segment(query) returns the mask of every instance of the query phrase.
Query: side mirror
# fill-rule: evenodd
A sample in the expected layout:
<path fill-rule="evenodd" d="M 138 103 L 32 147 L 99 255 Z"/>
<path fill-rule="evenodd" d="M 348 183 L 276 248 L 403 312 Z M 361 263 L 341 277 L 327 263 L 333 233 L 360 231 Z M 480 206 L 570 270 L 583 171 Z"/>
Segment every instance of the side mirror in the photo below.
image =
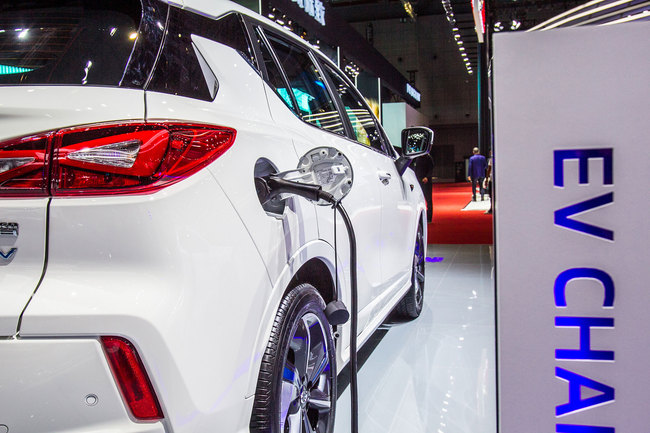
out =
<path fill-rule="evenodd" d="M 404 173 L 414 158 L 427 154 L 430 152 L 433 143 L 434 133 L 431 129 L 424 127 L 411 127 L 403 130 L 401 135 L 402 143 L 402 155 L 395 163 L 398 171 L 401 176 Z"/>

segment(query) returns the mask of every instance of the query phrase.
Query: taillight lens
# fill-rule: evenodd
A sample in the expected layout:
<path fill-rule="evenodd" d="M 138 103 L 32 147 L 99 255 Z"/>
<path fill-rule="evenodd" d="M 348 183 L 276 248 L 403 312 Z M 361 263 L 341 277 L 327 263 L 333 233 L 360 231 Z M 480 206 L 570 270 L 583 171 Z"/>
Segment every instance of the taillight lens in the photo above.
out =
<path fill-rule="evenodd" d="M 205 125 L 170 123 L 121 123 L 96 125 L 66 129 L 0 143 L 0 196 L 94 195 L 101 194 L 133 194 L 154 192 L 185 178 L 212 162 L 233 145 L 236 133 L 234 129 Z"/>
<path fill-rule="evenodd" d="M 41 134 L 33 136 L 25 137 L 0 143 L 0 196 L 27 196 L 31 197 L 48 196 L 48 169 L 47 162 L 50 151 L 49 145 L 52 134 Z"/>
<path fill-rule="evenodd" d="M 133 416 L 138 419 L 150 421 L 164 418 L 153 388 L 142 363 L 135 349 L 129 341 L 123 338 L 111 336 L 103 336 L 101 340 L 112 371 L 121 392 Z"/>

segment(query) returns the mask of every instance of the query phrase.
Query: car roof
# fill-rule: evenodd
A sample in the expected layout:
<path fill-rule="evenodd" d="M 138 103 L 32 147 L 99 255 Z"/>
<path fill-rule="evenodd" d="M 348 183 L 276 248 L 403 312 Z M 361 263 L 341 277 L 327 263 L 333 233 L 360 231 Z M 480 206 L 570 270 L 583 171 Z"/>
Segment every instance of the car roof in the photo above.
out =
<path fill-rule="evenodd" d="M 261 22 L 270 27 L 276 30 L 284 36 L 304 46 L 312 49 L 322 62 L 339 71 L 341 75 L 345 80 L 349 80 L 347 76 L 343 73 L 335 63 L 311 44 L 268 18 L 234 2 L 229 0 L 159 0 L 165 3 L 202 15 L 214 18 L 221 16 L 229 12 L 237 12 Z"/>
<path fill-rule="evenodd" d="M 228 12 L 234 11 L 253 18 L 273 28 L 286 37 L 290 38 L 295 41 L 314 49 L 317 53 L 319 51 L 306 41 L 281 26 L 275 22 L 247 8 L 229 0 L 160 0 L 163 2 L 195 13 L 213 18 L 218 17 Z M 322 55 L 320 57 L 327 57 Z"/>

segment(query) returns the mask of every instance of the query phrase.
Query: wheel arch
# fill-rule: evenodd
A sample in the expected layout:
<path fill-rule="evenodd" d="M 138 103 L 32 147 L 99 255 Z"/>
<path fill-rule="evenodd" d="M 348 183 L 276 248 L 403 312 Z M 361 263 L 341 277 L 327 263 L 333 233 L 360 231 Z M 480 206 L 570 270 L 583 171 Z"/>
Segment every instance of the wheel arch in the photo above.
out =
<path fill-rule="evenodd" d="M 311 284 L 320 294 L 326 304 L 336 299 L 336 289 L 331 270 L 324 261 L 322 257 L 314 257 L 302 265 L 295 274 L 287 287 L 283 296 L 295 287 L 301 284 L 306 283 Z"/>
<path fill-rule="evenodd" d="M 423 209 L 419 209 L 419 219 L 418 217 L 419 224 L 421 224 L 423 228 L 424 243 L 425 251 L 426 253 L 426 250 L 428 242 L 428 226 L 426 210 L 425 208 Z M 415 229 L 417 232 L 417 225 Z"/>
<path fill-rule="evenodd" d="M 260 323 L 255 344 L 255 353 L 251 360 L 247 398 L 254 397 L 262 355 L 266 348 L 272 328 L 273 320 L 282 300 L 288 292 L 300 284 L 307 283 L 314 286 L 326 304 L 336 297 L 345 302 L 349 294 L 347 286 L 348 282 L 340 273 L 343 268 L 339 262 L 339 289 L 337 294 L 335 286 L 336 268 L 335 264 L 337 260 L 332 245 L 322 240 L 318 240 L 309 242 L 293 253 L 286 263 L 277 280 L 273 283 L 273 287 L 266 302 L 266 307 L 262 316 L 258 318 Z"/>

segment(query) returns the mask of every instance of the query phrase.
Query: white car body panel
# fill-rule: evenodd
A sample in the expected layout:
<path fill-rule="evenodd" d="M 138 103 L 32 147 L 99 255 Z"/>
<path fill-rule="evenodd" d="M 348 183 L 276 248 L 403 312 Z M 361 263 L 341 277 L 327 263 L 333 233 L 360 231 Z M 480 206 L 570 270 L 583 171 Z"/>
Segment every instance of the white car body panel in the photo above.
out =
<path fill-rule="evenodd" d="M 128 89 L 86 88 L 71 86 L 13 86 L 3 87 L 0 102 L 0 140 L 59 129 L 60 127 L 127 119 L 144 119 L 144 91 Z M 46 243 L 47 198 L 29 199 L 2 199 L 2 221 L 19 223 L 19 237 L 0 236 L 0 248 L 6 256 L 13 248 L 17 248 L 11 261 L 1 261 L 0 270 L 0 336 L 10 336 L 16 334 L 19 317 L 41 278 L 45 259 Z"/>
<path fill-rule="evenodd" d="M 0 356 L 3 365 L 0 369 L 0 418 L 2 423 L 11 427 L 10 432 L 51 433 L 70 433 L 90 431 L 97 433 L 165 433 L 162 422 L 133 423 L 125 407 L 110 370 L 104 359 L 103 349 L 96 339 L 60 339 L 56 340 L 38 339 L 19 340 L 0 340 Z M 88 396 L 96 396 L 95 404 L 87 403 Z M 53 388 L 59 392 L 53 393 Z"/>
<path fill-rule="evenodd" d="M 335 260 L 334 250 L 332 246 L 320 240 L 307 243 L 294 253 L 294 254 L 288 261 L 281 273 L 269 296 L 267 305 L 263 313 L 260 317 L 261 326 L 257 335 L 255 345 L 258 349 L 260 354 L 263 352 L 267 345 L 274 318 L 285 291 L 296 271 L 311 259 L 317 258 L 323 261 L 331 272 L 334 274 Z M 257 374 L 252 374 L 249 379 L 249 395 L 246 397 L 254 397 L 255 389 L 257 382 Z M 255 357 L 252 361 L 250 371 L 256 371 L 259 369 L 260 357 Z M 342 292 L 348 293 L 348 297 L 343 296 L 343 300 L 348 306 L 349 302 L 349 289 L 345 288 Z M 340 371 L 343 368 L 344 362 L 337 365 Z M 342 328 L 349 329 L 349 324 L 345 324 Z M 341 262 L 339 256 L 339 269 L 341 271 Z"/>
<path fill-rule="evenodd" d="M 178 432 L 202 431 L 200 425 L 218 422 L 228 431 L 236 430 L 234 423 L 224 423 L 224 419 L 231 419 L 245 395 L 249 372 L 245 368 L 256 355 L 250 336 L 256 334 L 259 322 L 250 319 L 260 317 L 264 307 L 257 299 L 266 299 L 271 286 L 260 257 L 234 211 L 209 172 L 205 170 L 154 195 L 110 197 L 53 199 L 50 213 L 50 256 L 46 276 L 24 315 L 20 335 L 26 337 L 89 335 L 111 335 L 126 336 L 136 345 L 164 407 L 165 413 Z M 234 348 L 224 356 L 223 347 Z M 201 337 L 208 335 L 214 340 L 208 341 Z"/>
<path fill-rule="evenodd" d="M 2 90 L 2 98 L 0 98 L 0 120 L 2 124 L 0 131 L 0 140 L 71 126 L 128 119 L 129 120 L 144 119 L 144 91 L 135 89 L 96 87 L 66 86 L 4 86 Z"/>
<path fill-rule="evenodd" d="M 390 284 L 402 278 L 409 271 L 412 264 L 411 257 L 406 256 L 402 253 L 413 246 L 411 240 L 402 235 L 404 227 L 409 227 L 409 233 L 415 230 L 414 224 L 417 222 L 418 210 L 415 203 L 407 199 L 407 194 L 410 188 L 409 184 L 400 176 L 394 164 L 387 164 L 383 167 L 390 176 L 390 181 L 382 190 L 382 236 L 383 243 L 381 247 L 382 255 L 382 279 Z"/>
<path fill-rule="evenodd" d="M 367 320 L 367 314 L 362 310 L 372 302 L 371 295 L 381 283 L 381 272 L 380 251 L 377 247 L 380 234 L 381 200 L 380 191 L 377 187 L 378 179 L 356 176 L 353 182 L 353 187 L 345 198 L 344 205 L 353 222 L 357 242 L 359 267 L 358 271 L 359 301 L 360 312 L 359 317 L 359 330 L 363 329 Z M 292 135 L 297 151 L 301 156 L 317 146 L 329 146 L 339 149 L 350 161 L 355 170 L 362 173 L 374 170 L 373 160 L 380 156 L 371 149 L 336 134 L 323 131 L 298 119 L 270 88 L 266 86 L 271 112 L 276 114 L 276 122 L 284 133 Z M 317 206 L 319 226 L 319 236 L 334 246 L 333 212 L 330 206 Z M 339 258 L 347 271 L 344 276 L 349 287 L 349 247 L 346 229 L 340 217 L 337 224 Z M 296 168 L 297 158 L 294 166 L 288 168 Z"/>
<path fill-rule="evenodd" d="M 20 315 L 36 287 L 42 275 L 45 260 L 46 230 L 46 209 L 49 199 L 45 198 L 38 199 L 2 200 L 1 221 L 18 223 L 19 236 L 5 235 L 0 235 L 0 249 L 3 255 L 9 257 L 0 261 L 0 325 L 0 336 L 11 336 L 17 333 L 18 320 Z"/>
<path fill-rule="evenodd" d="M 282 171 L 296 168 L 298 160 L 292 141 L 271 119 L 261 78 L 241 56 L 224 45 L 196 38 L 204 56 L 219 77 L 220 89 L 214 102 L 206 102 L 154 92 L 147 92 L 148 119 L 174 118 L 189 119 L 230 127 L 238 130 L 235 145 L 208 168 L 225 191 L 231 192 L 228 197 L 251 235 L 267 267 L 271 282 L 276 280 L 294 250 L 305 242 L 319 238 L 314 213 L 314 205 L 302 199 L 288 199 L 287 212 L 280 218 L 268 217 L 260 205 L 254 185 L 254 163 L 262 156 L 274 163 L 278 170 Z M 220 64 L 230 65 L 230 68 L 219 68 Z M 168 107 L 174 107 L 171 113 Z"/>
<path fill-rule="evenodd" d="M 359 343 L 363 345 L 410 287 L 411 269 L 417 224 L 423 222 L 424 200 L 412 170 L 399 177 L 392 158 L 352 140 L 307 124 L 294 115 L 242 56 L 229 47 L 195 35 L 191 39 L 218 79 L 219 89 L 213 102 L 157 92 L 116 88 L 60 86 L 0 87 L 1 101 L 11 100 L 11 106 L 0 104 L 1 139 L 83 124 L 123 120 L 188 122 L 223 126 L 237 130 L 233 146 L 208 166 L 174 185 L 150 194 L 26 199 L 1 199 L 2 218 L 20 223 L 19 250 L 13 262 L 0 268 L 0 336 L 14 336 L 21 312 L 25 308 L 18 335 L 11 340 L 0 341 L 0 359 L 11 358 L 10 368 L 0 368 L 0 423 L 10 425 L 10 431 L 166 433 L 247 432 L 262 358 L 280 302 L 298 270 L 311 260 L 320 260 L 339 283 L 340 300 L 350 306 L 349 245 L 345 226 L 338 216 L 334 240 L 334 213 L 330 206 L 318 206 L 300 197 L 288 198 L 282 215 L 267 214 L 260 204 L 254 184 L 254 168 L 258 158 L 266 158 L 280 171 L 295 169 L 301 156 L 313 147 L 332 146 L 349 158 L 355 171 L 353 187 L 342 203 L 352 218 L 357 239 L 359 266 Z M 141 357 L 164 412 L 164 421 L 151 423 L 134 422 L 123 404 L 97 337 L 106 335 L 123 336 L 133 343 Z M 47 426 L 48 409 L 38 413 L 37 427 L 22 430 L 22 420 L 3 416 L 4 407 L 11 407 L 19 418 L 27 413 L 16 403 L 5 406 L 15 395 L 27 396 L 20 388 L 22 377 L 32 377 L 42 370 L 47 380 L 35 384 L 46 399 L 59 392 L 66 396 L 50 407 L 60 415 Z M 222 0 L 191 0 L 169 3 L 216 17 L 234 9 L 249 14 L 244 8 Z M 349 322 L 339 328 L 336 357 L 339 372 L 349 360 Z M 100 405 L 85 408 L 84 396 L 91 393 L 100 395 Z M 89 409 L 100 413 L 85 424 L 78 420 Z M 382 185 L 380 173 L 390 173 L 390 184 Z M 50 370 L 41 365 L 48 356 L 54 361 Z M 4 252 L 8 245 L 2 237 L 0 245 Z M 284 30 L 265 19 L 274 29 Z"/>

